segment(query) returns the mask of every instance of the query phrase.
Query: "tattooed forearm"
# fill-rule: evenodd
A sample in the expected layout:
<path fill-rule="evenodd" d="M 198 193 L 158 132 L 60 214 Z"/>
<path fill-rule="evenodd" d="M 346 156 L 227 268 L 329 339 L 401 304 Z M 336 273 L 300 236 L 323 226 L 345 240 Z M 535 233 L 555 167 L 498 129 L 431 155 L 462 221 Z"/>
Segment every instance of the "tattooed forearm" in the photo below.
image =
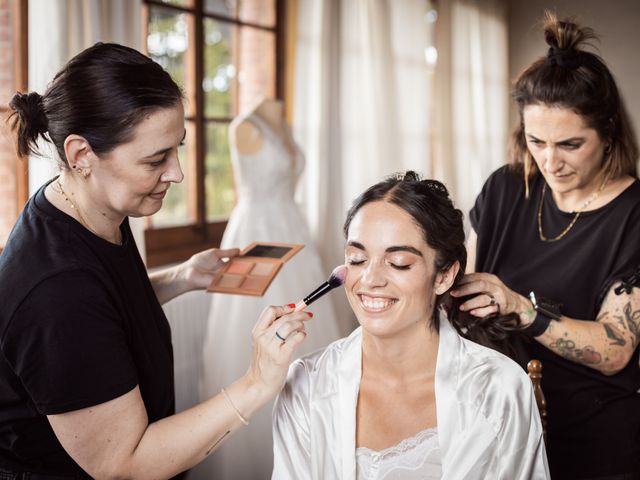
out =
<path fill-rule="evenodd" d="M 632 309 L 631 302 L 628 302 L 623 309 L 625 320 L 627 324 L 629 329 L 632 333 L 636 343 L 640 335 L 640 309 L 633 311 Z"/>
<path fill-rule="evenodd" d="M 602 323 L 608 338 L 611 339 L 610 345 L 623 346 L 626 344 L 626 340 L 625 340 L 623 335 L 619 328 L 612 324 L 606 323 Z"/>
<path fill-rule="evenodd" d="M 230 433 L 230 429 L 223 434 L 223 436 L 214 443 L 205 454 L 207 456 L 223 441 Z"/>
<path fill-rule="evenodd" d="M 560 338 L 550 344 L 550 347 L 560 355 L 567 359 L 579 362 L 580 363 L 592 365 L 601 363 L 602 357 L 600 353 L 598 352 L 590 345 L 583 348 L 576 349 L 576 347 L 574 340 Z"/>

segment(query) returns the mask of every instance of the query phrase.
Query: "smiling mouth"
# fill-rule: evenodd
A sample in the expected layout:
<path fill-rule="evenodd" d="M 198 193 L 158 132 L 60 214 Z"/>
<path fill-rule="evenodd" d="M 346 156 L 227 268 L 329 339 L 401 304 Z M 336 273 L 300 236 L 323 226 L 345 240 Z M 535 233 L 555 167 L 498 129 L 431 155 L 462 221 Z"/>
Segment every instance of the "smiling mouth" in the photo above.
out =
<path fill-rule="evenodd" d="M 360 299 L 360 303 L 363 309 L 368 312 L 376 313 L 383 312 L 391 308 L 398 300 L 393 298 L 383 297 L 375 297 L 362 294 L 357 294 L 358 298 Z"/>

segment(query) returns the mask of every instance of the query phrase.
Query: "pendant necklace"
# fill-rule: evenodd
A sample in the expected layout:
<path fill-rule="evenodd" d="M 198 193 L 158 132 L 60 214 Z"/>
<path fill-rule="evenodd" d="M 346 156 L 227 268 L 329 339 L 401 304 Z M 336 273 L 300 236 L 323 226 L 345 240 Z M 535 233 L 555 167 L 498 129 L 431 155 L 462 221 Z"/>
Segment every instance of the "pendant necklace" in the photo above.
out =
<path fill-rule="evenodd" d="M 544 183 L 537 214 L 537 222 L 539 237 L 543 242 L 554 242 L 563 238 L 571 229 L 574 226 L 581 214 L 588 205 L 597 199 L 606 186 L 609 178 L 609 174 L 607 174 L 598 190 L 591 195 L 579 208 L 571 212 L 575 214 L 568 226 L 558 235 L 552 238 L 547 238 L 544 234 L 542 228 L 542 209 L 547 186 L 546 182 Z"/>
<path fill-rule="evenodd" d="M 84 218 L 79 209 L 74 203 L 68 196 L 65 191 L 58 177 L 56 182 L 59 192 L 63 197 L 64 199 L 77 214 L 81 224 L 90 231 L 90 232 L 101 238 L 103 237 L 100 235 L 90 227 Z M 121 239 L 116 238 L 116 243 L 121 245 Z M 116 236 L 119 237 L 120 235 Z"/>

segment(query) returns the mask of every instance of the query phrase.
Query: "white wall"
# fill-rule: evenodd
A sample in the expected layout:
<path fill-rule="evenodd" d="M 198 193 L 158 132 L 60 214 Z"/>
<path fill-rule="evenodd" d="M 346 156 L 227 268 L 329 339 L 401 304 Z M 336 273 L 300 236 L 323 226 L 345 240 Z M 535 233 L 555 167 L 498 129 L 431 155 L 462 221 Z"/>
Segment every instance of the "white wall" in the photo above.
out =
<path fill-rule="evenodd" d="M 574 16 L 579 23 L 593 28 L 600 37 L 599 49 L 601 55 L 613 73 L 627 106 L 635 128 L 636 134 L 640 139 L 640 0 L 631 0 L 509 0 L 509 58 L 511 79 L 515 79 L 519 72 L 538 57 L 546 54 L 547 48 L 543 38 L 540 23 L 544 9 L 548 8 L 557 13 L 560 18 Z M 511 111 L 512 126 L 515 121 L 515 110 Z"/>

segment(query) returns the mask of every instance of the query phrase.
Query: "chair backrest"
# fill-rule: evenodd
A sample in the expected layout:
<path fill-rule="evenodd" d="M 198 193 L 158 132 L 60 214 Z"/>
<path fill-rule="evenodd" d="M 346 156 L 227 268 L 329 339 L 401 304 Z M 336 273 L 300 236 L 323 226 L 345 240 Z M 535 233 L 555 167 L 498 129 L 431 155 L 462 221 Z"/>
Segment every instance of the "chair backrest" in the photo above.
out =
<path fill-rule="evenodd" d="M 547 419 L 546 400 L 541 387 L 542 371 L 542 364 L 539 360 L 533 359 L 527 363 L 528 374 L 532 382 L 533 386 L 534 394 L 542 423 L 545 443 L 547 443 Z"/>

